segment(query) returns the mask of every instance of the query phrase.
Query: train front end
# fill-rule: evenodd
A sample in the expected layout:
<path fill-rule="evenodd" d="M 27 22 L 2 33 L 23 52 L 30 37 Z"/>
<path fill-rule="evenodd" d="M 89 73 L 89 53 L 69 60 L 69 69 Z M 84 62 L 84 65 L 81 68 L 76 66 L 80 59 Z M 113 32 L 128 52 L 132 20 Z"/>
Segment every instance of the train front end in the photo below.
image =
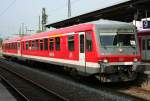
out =
<path fill-rule="evenodd" d="M 137 38 L 137 33 L 136 29 L 133 25 L 125 23 L 115 24 L 111 23 L 111 24 L 98 25 L 96 26 L 97 40 L 99 49 L 99 53 L 100 75 L 96 77 L 98 78 L 104 82 L 111 82 L 128 81 L 135 80 L 136 78 L 137 72 L 139 68 L 140 60 L 141 62 Z"/>

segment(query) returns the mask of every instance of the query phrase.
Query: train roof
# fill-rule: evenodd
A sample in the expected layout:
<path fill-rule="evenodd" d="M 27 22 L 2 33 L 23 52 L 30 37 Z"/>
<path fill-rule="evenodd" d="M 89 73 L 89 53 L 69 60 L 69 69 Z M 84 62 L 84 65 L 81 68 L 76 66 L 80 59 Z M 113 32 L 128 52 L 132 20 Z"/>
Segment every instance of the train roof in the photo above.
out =
<path fill-rule="evenodd" d="M 102 28 L 108 28 L 108 27 L 112 29 L 112 28 L 116 28 L 127 27 L 125 28 L 129 27 L 128 28 L 134 25 L 124 22 L 116 21 L 101 19 L 100 20 L 86 23 L 75 25 L 68 27 L 58 29 L 52 30 L 54 31 L 49 31 L 36 34 L 29 36 L 25 36 L 23 39 L 23 41 L 31 39 L 31 40 L 33 39 L 45 37 L 52 35 L 59 34 L 67 33 L 71 32 L 75 32 L 82 31 L 81 29 L 87 30 L 91 30 L 92 29 L 94 25 L 98 25 Z"/>
<path fill-rule="evenodd" d="M 109 28 L 107 27 L 112 28 L 116 28 L 128 26 L 129 27 L 133 26 L 134 25 L 124 22 L 116 21 L 101 19 L 100 20 L 86 23 L 75 25 L 68 27 L 57 29 L 51 31 L 43 32 L 27 36 L 22 37 L 22 42 L 23 41 L 37 39 L 42 38 L 46 37 L 45 38 L 51 35 L 56 35 L 66 33 L 75 32 L 82 31 L 81 29 L 87 30 L 91 30 L 92 29 L 94 25 L 99 25 L 100 28 Z M 15 38 L 4 41 L 5 42 L 16 42 L 21 39 L 21 37 L 17 37 L 19 38 Z"/>
<path fill-rule="evenodd" d="M 87 30 L 91 30 L 93 28 L 93 24 L 89 24 L 88 23 L 84 24 L 76 25 L 64 28 L 57 29 L 51 30 L 53 31 L 48 31 L 35 34 L 29 36 L 25 36 L 23 37 L 23 41 L 31 39 L 31 40 L 34 39 L 38 39 L 44 37 L 42 38 L 46 37 L 45 38 L 51 35 L 55 35 L 68 33 L 81 31 L 81 29 Z"/>
<path fill-rule="evenodd" d="M 119 21 L 110 20 L 100 19 L 101 20 L 90 22 L 88 22 L 96 25 L 98 25 L 99 28 L 103 28 L 107 29 L 107 28 L 111 29 L 122 28 L 134 28 L 135 27 L 132 23 L 128 23 Z"/>
<path fill-rule="evenodd" d="M 150 29 L 143 29 L 145 30 L 140 30 L 137 32 L 141 33 L 145 33 L 150 32 Z"/>
<path fill-rule="evenodd" d="M 14 37 L 16 38 L 7 39 L 2 42 L 5 43 L 17 42 L 22 38 L 19 37 Z"/>
<path fill-rule="evenodd" d="M 138 31 L 138 35 L 140 36 L 145 35 L 150 35 L 150 29 L 146 29 Z"/>

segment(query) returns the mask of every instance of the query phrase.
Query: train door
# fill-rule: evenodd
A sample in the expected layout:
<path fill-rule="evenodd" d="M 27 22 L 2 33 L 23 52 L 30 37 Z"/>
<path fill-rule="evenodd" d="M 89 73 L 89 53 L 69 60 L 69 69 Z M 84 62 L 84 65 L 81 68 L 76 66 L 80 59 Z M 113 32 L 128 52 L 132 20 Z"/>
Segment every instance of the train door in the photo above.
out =
<path fill-rule="evenodd" d="M 142 58 L 142 60 L 145 60 L 146 58 L 146 37 L 144 35 L 142 38 L 142 46 L 141 44 L 142 48 L 141 52 Z"/>
<path fill-rule="evenodd" d="M 18 55 L 21 55 L 21 51 L 20 42 L 17 42 L 17 47 Z"/>
<path fill-rule="evenodd" d="M 150 36 L 143 36 L 142 39 L 142 60 L 150 60 Z"/>
<path fill-rule="evenodd" d="M 79 32 L 79 64 L 84 68 L 81 68 L 81 72 L 82 71 L 86 72 L 86 68 L 85 55 L 85 32 Z"/>
<path fill-rule="evenodd" d="M 146 45 L 147 49 L 145 55 L 146 53 L 146 60 L 150 60 L 150 36 L 148 36 L 146 40 Z"/>

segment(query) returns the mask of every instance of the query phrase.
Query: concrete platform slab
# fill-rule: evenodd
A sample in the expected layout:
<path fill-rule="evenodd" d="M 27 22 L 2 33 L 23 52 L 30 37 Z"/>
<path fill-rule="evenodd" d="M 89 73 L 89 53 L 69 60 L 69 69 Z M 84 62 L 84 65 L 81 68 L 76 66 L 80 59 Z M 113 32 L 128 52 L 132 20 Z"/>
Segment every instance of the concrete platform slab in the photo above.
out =
<path fill-rule="evenodd" d="M 0 82 L 0 101 L 17 101 L 11 94 L 5 87 L 1 82 L 1 79 Z"/>
<path fill-rule="evenodd" d="M 144 74 L 150 75 L 150 62 L 142 62 L 141 66 L 144 67 Z"/>

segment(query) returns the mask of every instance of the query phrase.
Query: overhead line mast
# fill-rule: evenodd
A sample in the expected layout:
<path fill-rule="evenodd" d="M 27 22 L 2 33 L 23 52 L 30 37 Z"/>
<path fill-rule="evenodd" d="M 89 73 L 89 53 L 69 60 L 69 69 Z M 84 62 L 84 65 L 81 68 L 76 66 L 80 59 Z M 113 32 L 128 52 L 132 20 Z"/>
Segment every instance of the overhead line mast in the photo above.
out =
<path fill-rule="evenodd" d="M 71 2 L 72 1 L 68 0 L 68 18 L 72 17 L 71 16 Z"/>

